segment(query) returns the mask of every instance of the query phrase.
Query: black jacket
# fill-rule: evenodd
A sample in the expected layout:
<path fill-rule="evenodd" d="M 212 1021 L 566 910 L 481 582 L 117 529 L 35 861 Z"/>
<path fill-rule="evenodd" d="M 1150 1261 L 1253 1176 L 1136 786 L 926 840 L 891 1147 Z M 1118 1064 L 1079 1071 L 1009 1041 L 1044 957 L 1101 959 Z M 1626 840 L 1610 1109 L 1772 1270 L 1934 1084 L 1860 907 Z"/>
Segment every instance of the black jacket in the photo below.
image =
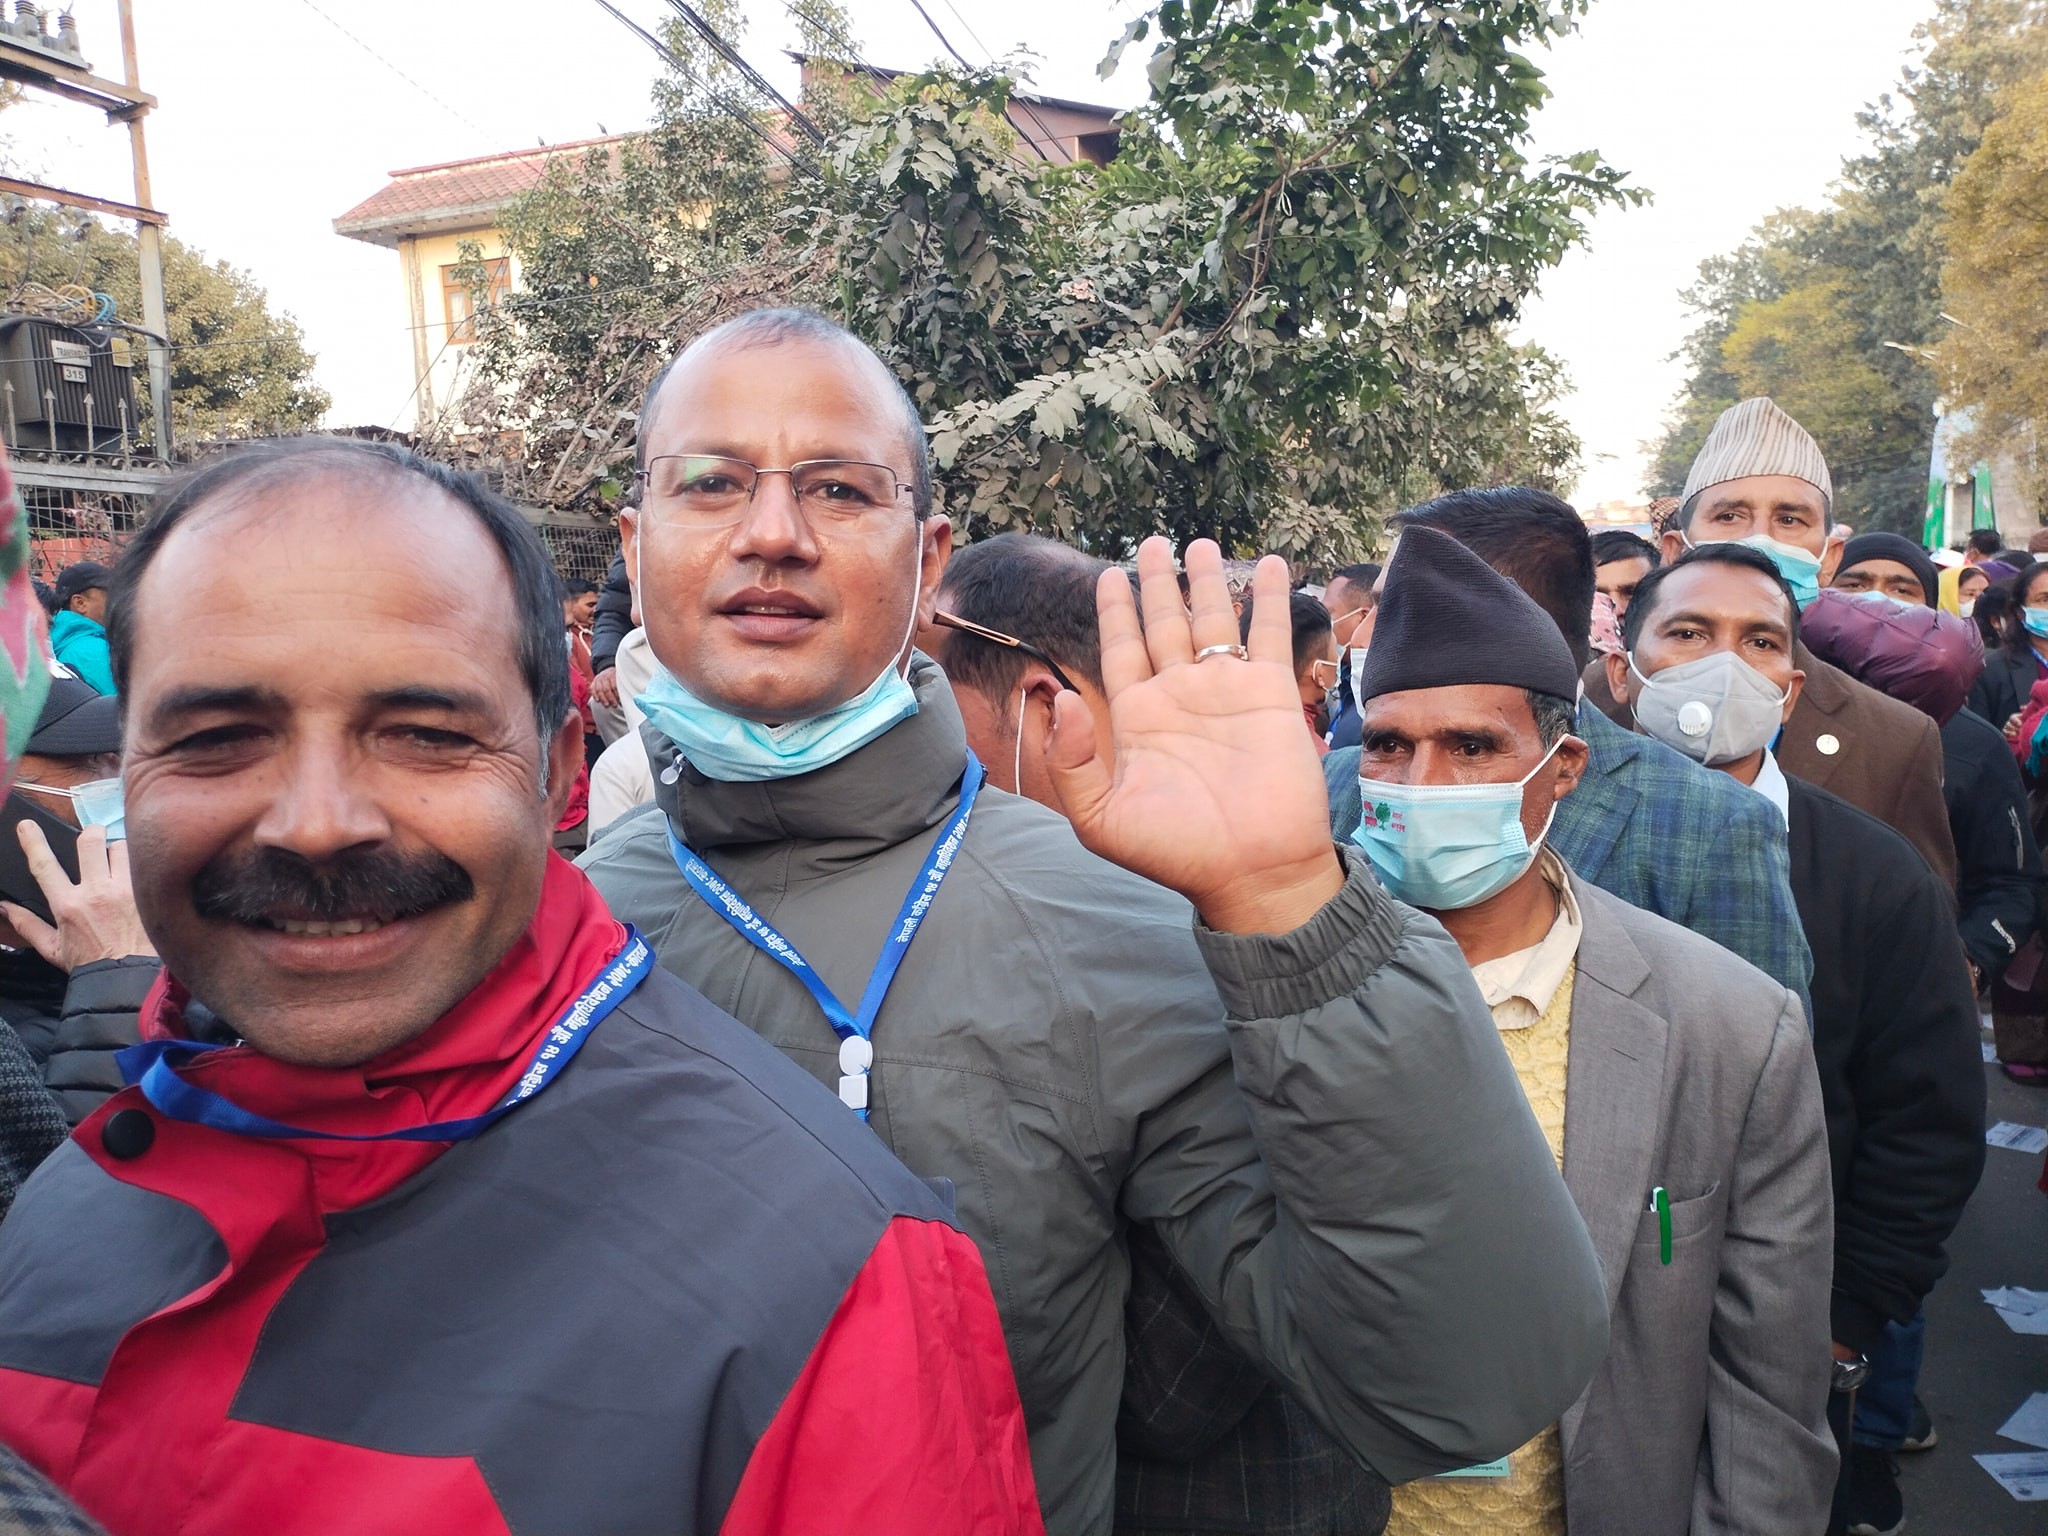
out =
<path fill-rule="evenodd" d="M 0 961 L 0 1017 L 13 1026 L 72 1126 L 78 1124 L 123 1085 L 114 1054 L 138 1040 L 138 1012 L 161 967 L 155 957 L 141 956 L 91 962 L 66 975 L 31 951 L 14 951 Z"/>
<path fill-rule="evenodd" d="M 1350 747 L 1359 747 L 1362 743 L 1362 709 L 1353 694 L 1349 667 L 1340 655 L 1338 701 L 1332 715 L 1328 744 L 1332 751 Z"/>
<path fill-rule="evenodd" d="M 2042 668 L 2034 661 L 2031 652 L 2017 653 L 2001 646 L 1987 651 L 1985 665 L 1967 698 L 1966 707 L 2001 730 L 2012 715 L 2024 710 L 2034 684 L 2043 676 Z"/>
<path fill-rule="evenodd" d="M 1791 885 L 1813 957 L 1813 1041 L 1826 1114 L 1836 1209 L 1833 1338 L 1854 1349 L 1868 1349 L 1886 1322 L 1909 1319 L 1948 1264 L 1944 1246 L 1983 1170 L 1985 1097 L 1977 1008 L 1956 936 L 1950 892 L 1903 836 L 1835 796 L 1788 775 Z"/>
<path fill-rule="evenodd" d="M 613 667 L 620 644 L 633 627 L 631 590 L 622 553 L 614 556 L 601 591 L 591 639 L 591 663 L 593 676 Z"/>
<path fill-rule="evenodd" d="M 68 1129 L 59 1106 L 42 1082 L 39 1065 L 13 1029 L 0 1021 L 0 1218 L 4 1218 L 20 1187 L 54 1149 L 64 1142 Z"/>
<path fill-rule="evenodd" d="M 1226 1336 L 1153 1229 L 1134 1223 L 1130 1229 L 1131 1280 L 1125 1311 L 1127 1353 L 1122 1403 L 1118 1419 L 1116 1536 L 1193 1536 L 1197 1533 L 1258 1533 L 1262 1536 L 1381 1536 L 1389 1517 L 1391 1494 L 1385 1481 L 1346 1452 Z"/>
<path fill-rule="evenodd" d="M 2040 855 L 2031 826 L 2026 792 L 2015 760 L 1999 729 L 1966 708 L 1941 727 L 1945 769 L 1943 790 L 1957 851 L 1959 927 L 1966 952 L 1988 980 L 1996 980 L 2019 945 L 2035 930 L 2042 875 Z"/>

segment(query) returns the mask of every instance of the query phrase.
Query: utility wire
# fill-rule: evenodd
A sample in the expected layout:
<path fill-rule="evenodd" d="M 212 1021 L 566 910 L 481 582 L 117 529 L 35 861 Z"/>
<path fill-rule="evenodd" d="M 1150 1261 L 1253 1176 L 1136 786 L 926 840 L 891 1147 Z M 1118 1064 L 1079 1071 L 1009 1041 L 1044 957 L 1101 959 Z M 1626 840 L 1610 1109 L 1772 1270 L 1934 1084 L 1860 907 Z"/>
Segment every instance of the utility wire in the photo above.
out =
<path fill-rule="evenodd" d="M 1053 142 L 1053 136 L 1049 128 L 1033 109 L 1021 91 L 1013 93 L 1012 100 L 1038 127 L 1045 140 L 1044 144 L 1032 139 L 1028 133 L 1024 135 L 1025 141 L 1043 162 L 1050 162 L 1051 157 L 1045 146 Z M 976 68 L 954 47 L 920 0 L 909 1 L 948 53 L 966 70 Z M 978 38 L 974 39 L 985 53 L 989 53 L 991 65 L 995 63 L 994 54 Z M 965 21 L 955 10 L 954 15 L 966 27 Z M 969 35 L 973 36 L 972 29 L 968 28 Z"/>
<path fill-rule="evenodd" d="M 965 17 L 950 0 L 940 0 L 959 23 L 971 40 L 993 60 L 995 56 L 993 52 L 974 30 Z"/>
<path fill-rule="evenodd" d="M 996 57 L 992 49 L 981 38 L 964 15 L 951 0 L 940 0 L 951 15 L 958 21 L 968 37 L 995 63 Z M 1052 135 L 1049 128 L 1030 103 L 1020 94 L 1017 104 L 1037 125 L 1050 143 Z"/>
<path fill-rule="evenodd" d="M 755 113 L 730 101 L 699 75 L 679 56 L 662 41 L 623 13 L 609 0 L 595 0 L 598 5 L 636 35 L 685 80 L 703 90 L 712 103 L 751 132 L 792 167 L 815 177 L 819 175 L 816 166 L 781 142 L 758 122 Z"/>
<path fill-rule="evenodd" d="M 399 68 L 311 0 L 301 0 L 302 4 L 399 78 L 407 83 L 440 108 L 488 140 L 494 136 L 489 131 L 433 93 L 430 89 Z"/>
<path fill-rule="evenodd" d="M 769 98 L 782 108 L 791 124 L 796 127 L 817 147 L 826 143 L 826 135 L 812 120 L 778 91 L 748 63 L 742 55 L 686 0 L 668 0 L 671 7 L 723 58 L 759 93 Z"/>

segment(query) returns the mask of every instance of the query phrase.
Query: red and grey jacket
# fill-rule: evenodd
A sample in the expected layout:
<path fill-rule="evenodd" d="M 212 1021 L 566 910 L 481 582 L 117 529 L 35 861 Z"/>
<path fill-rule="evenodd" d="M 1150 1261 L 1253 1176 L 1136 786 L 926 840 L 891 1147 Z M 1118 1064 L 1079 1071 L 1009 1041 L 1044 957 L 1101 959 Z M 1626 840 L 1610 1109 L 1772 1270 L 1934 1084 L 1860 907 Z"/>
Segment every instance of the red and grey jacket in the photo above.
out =
<path fill-rule="evenodd" d="M 101 1108 L 30 1180 L 0 1234 L 0 1435 L 119 1536 L 326 1536 L 496 1533 L 1041 1532 L 1017 1394 L 978 1250 L 864 1125 L 777 1052 L 658 967 L 590 1032 L 574 1062 L 544 1089 L 469 1141 L 264 1139 L 170 1117 L 130 1087 Z M 559 1015 L 625 941 L 580 873 L 554 859 L 535 927 L 472 994 L 422 1036 L 358 1069 L 295 1068 L 239 1047 L 208 1052 L 181 1074 L 251 1112 L 306 1129 L 362 1135 L 479 1114 L 502 1101 Z M 183 1030 L 176 989 L 157 1000 L 149 1028 Z"/>

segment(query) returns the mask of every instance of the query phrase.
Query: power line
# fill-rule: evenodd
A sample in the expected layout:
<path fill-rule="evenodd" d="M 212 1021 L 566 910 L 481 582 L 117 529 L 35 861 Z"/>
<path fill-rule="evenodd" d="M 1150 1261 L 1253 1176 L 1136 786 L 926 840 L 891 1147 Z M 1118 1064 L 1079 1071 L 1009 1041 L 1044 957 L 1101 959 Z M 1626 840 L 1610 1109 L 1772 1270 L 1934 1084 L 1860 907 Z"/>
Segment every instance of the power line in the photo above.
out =
<path fill-rule="evenodd" d="M 997 60 L 992 48 L 983 41 L 963 14 L 951 0 L 940 0 L 960 24 L 970 38 L 990 59 L 992 64 Z M 1021 92 L 1017 98 L 1017 104 L 1032 120 L 1046 137 L 1048 143 L 1052 141 L 1052 131 Z M 1041 152 L 1041 159 L 1050 158 Z"/>
<path fill-rule="evenodd" d="M 608 0 L 595 0 L 599 6 L 637 36 L 685 80 L 697 86 L 714 105 L 745 127 L 791 166 L 815 177 L 819 174 L 814 164 L 798 155 L 760 125 L 752 111 L 731 102 L 700 76 L 664 42 L 627 16 Z"/>
<path fill-rule="evenodd" d="M 949 40 L 920 0 L 910 0 L 910 2 L 940 43 L 962 68 L 970 69 L 975 68 L 970 63 Z"/>
<path fill-rule="evenodd" d="M 994 56 L 993 51 L 976 33 L 964 16 L 950 0 L 940 0 L 955 18 L 972 41 L 993 60 Z"/>
<path fill-rule="evenodd" d="M 945 49 L 965 69 L 973 70 L 974 66 L 954 47 L 920 0 L 909 1 Z M 1024 92 L 1014 92 L 1011 99 L 1037 126 L 1044 137 L 1044 145 L 1054 142 L 1051 131 L 1025 98 Z M 1023 137 L 1042 162 L 1050 162 L 1051 157 L 1044 146 L 1027 133 Z M 991 66 L 996 62 L 993 52 L 976 36 L 956 9 L 953 13 L 984 52 L 989 54 Z"/>
<path fill-rule="evenodd" d="M 303 5 L 355 44 L 394 75 L 403 80 L 425 97 L 487 140 L 493 136 L 490 132 L 441 98 L 379 53 L 366 42 L 310 0 L 300 0 Z"/>
<path fill-rule="evenodd" d="M 746 61 L 744 57 L 686 0 L 668 0 L 670 4 L 714 51 L 727 61 L 756 91 L 775 102 L 787 115 L 789 121 L 817 146 L 822 146 L 827 140 L 819 126 L 778 91 Z"/>

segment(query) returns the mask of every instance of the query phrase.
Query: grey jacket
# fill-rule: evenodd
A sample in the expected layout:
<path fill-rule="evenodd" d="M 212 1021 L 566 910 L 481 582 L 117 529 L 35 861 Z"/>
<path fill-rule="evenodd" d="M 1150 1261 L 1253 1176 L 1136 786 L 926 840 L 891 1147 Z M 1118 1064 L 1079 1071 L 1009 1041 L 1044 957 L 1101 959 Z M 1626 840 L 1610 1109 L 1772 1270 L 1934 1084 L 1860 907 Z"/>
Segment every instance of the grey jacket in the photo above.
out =
<path fill-rule="evenodd" d="M 1024 1403 L 1041 1503 L 1053 1536 L 1110 1529 L 1123 1357 L 1127 1222 L 1151 1223 L 1236 1346 L 1271 1369 L 1339 1440 L 1393 1481 L 1500 1455 L 1558 1416 L 1591 1377 L 1606 1345 L 1606 1314 L 1598 1262 L 1460 954 L 1436 922 L 1387 899 L 1358 859 L 1342 892 L 1303 929 L 1276 939 L 1202 930 L 1181 898 L 1087 854 L 1062 818 L 1028 800 L 985 790 L 961 851 L 898 973 L 874 1032 L 873 1128 L 916 1174 L 955 1182 L 959 1222 L 983 1249 Z M 619 822 L 580 861 L 620 918 L 635 923 L 670 969 L 830 1084 L 838 1078 L 836 1036 L 803 986 L 691 893 L 673 862 L 665 823 L 798 948 L 842 1000 L 858 999 L 905 893 L 956 801 L 967 745 L 944 674 L 920 656 L 912 669 L 920 712 L 839 763 L 805 776 L 761 784 L 713 783 L 684 764 L 653 805 Z M 658 780 L 679 760 L 672 743 L 645 732 Z"/>
<path fill-rule="evenodd" d="M 1605 1267 L 1612 1323 L 1612 1348 L 1584 1395 L 1562 1418 L 1567 1522 L 1573 1536 L 1745 1536 L 1762 1532 L 1817 1533 L 1826 1525 L 1837 1457 L 1826 1419 L 1833 1228 L 1830 1167 L 1818 1079 L 1803 1013 L 1792 993 L 1723 949 L 1572 876 L 1583 921 L 1570 1019 L 1564 1173 Z M 1670 1197 L 1671 1263 L 1661 1261 L 1660 1223 L 1648 1202 L 1660 1183 Z"/>

